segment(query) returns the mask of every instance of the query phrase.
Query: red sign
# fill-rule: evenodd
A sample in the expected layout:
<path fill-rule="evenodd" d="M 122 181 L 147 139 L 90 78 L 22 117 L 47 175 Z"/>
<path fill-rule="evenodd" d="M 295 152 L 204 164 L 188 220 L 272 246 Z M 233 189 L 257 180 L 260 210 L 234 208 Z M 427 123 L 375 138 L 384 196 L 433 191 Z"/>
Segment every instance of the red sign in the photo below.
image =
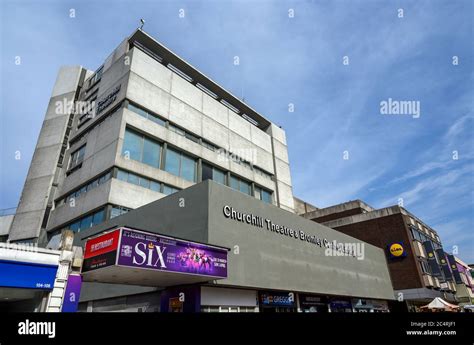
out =
<path fill-rule="evenodd" d="M 118 229 L 111 232 L 97 237 L 89 240 L 86 242 L 85 249 L 84 259 L 97 256 L 103 254 L 113 251 L 117 250 L 119 241 L 120 229 Z"/>

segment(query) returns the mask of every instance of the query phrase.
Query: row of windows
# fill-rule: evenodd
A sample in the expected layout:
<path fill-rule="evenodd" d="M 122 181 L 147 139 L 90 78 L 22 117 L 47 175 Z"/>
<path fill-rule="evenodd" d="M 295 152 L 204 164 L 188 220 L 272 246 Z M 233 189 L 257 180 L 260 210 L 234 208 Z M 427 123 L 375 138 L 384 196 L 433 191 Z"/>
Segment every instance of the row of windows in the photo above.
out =
<path fill-rule="evenodd" d="M 258 174 L 268 179 L 272 180 L 272 175 L 257 166 L 251 166 L 251 164 L 233 154 L 231 154 L 207 141 L 181 129 L 173 125 L 167 121 L 132 104 L 128 104 L 128 108 L 138 114 L 154 122 L 163 126 L 176 133 L 184 136 L 188 139 L 201 145 L 212 151 L 220 150 L 239 164 L 245 166 L 249 169 L 254 171 Z M 72 154 L 68 170 L 71 172 L 76 168 L 80 168 L 80 164 L 84 157 L 85 147 L 81 147 Z M 130 158 L 137 160 L 143 159 L 147 160 L 149 158 L 153 161 L 145 163 L 157 167 L 159 164 L 160 153 L 156 153 L 157 157 L 140 157 L 140 159 Z M 116 112 L 122 106 L 119 105 L 111 111 L 110 114 L 103 118 L 101 122 L 106 118 L 108 118 Z M 73 140 L 77 142 L 86 137 L 90 130 L 89 130 Z M 75 152 L 77 156 L 73 157 Z M 100 123 L 96 124 L 100 126 Z"/>
<path fill-rule="evenodd" d="M 127 108 L 141 116 L 150 120 L 178 134 L 183 136 L 192 141 L 201 145 L 214 152 L 220 150 L 225 153 L 225 150 L 207 141 L 176 126 L 172 124 L 168 121 L 137 106 L 129 103 Z M 248 169 L 253 170 L 260 175 L 272 180 L 272 175 L 266 172 L 260 168 L 253 166 L 248 162 L 234 154 L 228 153 L 227 152 L 226 156 L 230 157 L 233 161 L 248 168 Z"/>
<path fill-rule="evenodd" d="M 180 190 L 166 184 L 162 183 L 146 178 L 124 170 L 119 169 L 117 172 L 117 179 L 143 187 L 167 195 L 172 194 Z"/>
<path fill-rule="evenodd" d="M 434 249 L 438 249 L 442 247 L 441 246 L 438 242 L 435 241 L 431 238 L 427 236 L 423 233 L 417 230 L 416 228 L 412 227 L 411 228 L 411 232 L 413 239 L 417 240 L 423 243 L 424 242 L 428 241 L 432 242 Z"/>
<path fill-rule="evenodd" d="M 69 229 L 75 232 L 79 232 L 101 223 L 106 220 L 106 207 L 104 207 L 99 210 L 84 216 L 79 219 L 64 226 L 62 229 Z M 127 213 L 131 209 L 123 207 L 113 205 L 110 210 L 110 219 L 114 218 L 118 216 Z M 61 231 L 59 230 L 54 233 L 58 233 Z"/>
<path fill-rule="evenodd" d="M 126 131 L 122 151 L 123 156 L 166 171 L 172 174 L 192 182 L 196 182 L 197 176 L 197 160 L 183 153 L 168 147 L 162 163 L 161 157 L 162 153 L 162 145 L 159 143 L 145 136 L 127 128 Z"/>
<path fill-rule="evenodd" d="M 142 134 L 127 128 L 126 128 L 124 141 L 122 151 L 122 155 L 126 157 L 166 171 L 172 174 L 192 182 L 197 182 L 197 160 L 175 149 L 167 148 L 165 155 L 163 152 L 163 145 L 152 139 Z M 222 170 L 203 163 L 202 168 L 202 180 L 212 179 L 219 183 L 226 185 L 245 194 L 252 195 L 251 183 L 231 174 L 229 182 L 226 178 L 226 172 Z M 272 203 L 271 193 L 259 187 L 255 191 L 255 197 L 266 202 Z M 164 154 L 164 159 L 160 156 Z"/>
<path fill-rule="evenodd" d="M 62 199 L 61 199 L 55 204 L 59 205 L 68 201 L 72 199 L 76 199 L 80 196 L 91 190 L 104 183 L 110 179 L 112 175 L 112 174 L 111 170 L 95 179 L 83 186 L 79 189 L 69 194 Z"/>
<path fill-rule="evenodd" d="M 202 163 L 202 181 L 210 179 L 224 185 L 228 185 L 232 188 L 248 195 L 252 195 L 251 190 L 251 183 L 248 182 L 233 175 L 230 175 L 230 181 L 231 182 L 227 183 L 227 176 L 226 172 L 222 170 L 205 163 Z M 258 186 L 255 186 L 254 191 L 254 196 L 258 199 L 271 204 L 272 202 L 272 192 L 264 189 Z"/>
<path fill-rule="evenodd" d="M 141 116 L 154 122 L 164 127 L 166 127 L 166 121 L 152 114 L 147 112 L 140 108 L 135 106 L 134 105 L 129 103 L 127 107 L 130 110 Z"/>
<path fill-rule="evenodd" d="M 105 207 L 91 214 L 87 215 L 72 223 L 71 223 L 65 227 L 75 232 L 79 232 L 101 223 L 105 220 Z"/>

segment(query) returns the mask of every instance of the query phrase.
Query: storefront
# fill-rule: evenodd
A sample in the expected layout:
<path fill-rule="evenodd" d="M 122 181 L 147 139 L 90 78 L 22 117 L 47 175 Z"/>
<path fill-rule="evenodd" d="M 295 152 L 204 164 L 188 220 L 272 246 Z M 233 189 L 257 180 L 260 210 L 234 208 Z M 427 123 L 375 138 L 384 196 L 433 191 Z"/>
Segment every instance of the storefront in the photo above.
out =
<path fill-rule="evenodd" d="M 80 310 L 122 310 L 133 310 L 171 312 L 297 312 L 352 312 L 351 298 L 357 298 L 386 301 L 395 299 L 383 250 L 253 198 L 211 181 L 206 181 L 171 195 L 75 235 L 75 245 L 85 246 L 85 258 L 82 272 L 84 281 L 82 289 Z M 357 244 L 363 249 L 364 261 L 360 259 L 350 250 L 336 256 L 334 249 L 341 244 Z M 144 304 L 151 299 L 160 301 L 152 306 Z M 138 303 L 139 295 L 148 296 Z M 338 296 L 329 300 L 325 296 Z"/>
<path fill-rule="evenodd" d="M 5 311 L 22 311 L 26 312 L 35 311 L 41 311 L 45 310 L 49 295 L 53 289 L 58 268 L 59 262 L 59 252 L 51 251 L 26 245 L 21 245 L 0 243 L 0 310 Z"/>
<path fill-rule="evenodd" d="M 354 313 L 355 312 L 387 312 L 389 311 L 388 304 L 386 301 L 379 301 L 375 300 L 365 299 L 357 298 L 359 299 L 352 299 L 352 304 Z"/>
<path fill-rule="evenodd" d="M 301 311 L 307 313 L 315 313 L 313 312 L 322 313 L 326 313 L 329 311 L 328 306 L 328 298 L 324 296 L 320 296 L 303 294 L 299 294 L 299 302 Z"/>
<path fill-rule="evenodd" d="M 269 313 L 282 312 L 297 312 L 295 292 L 281 292 L 263 291 L 259 291 L 259 303 L 260 311 Z"/>
<path fill-rule="evenodd" d="M 336 297 L 338 298 L 331 298 L 329 304 L 330 312 L 337 313 L 346 312 L 344 313 L 348 313 L 353 312 L 351 299 L 347 298 L 342 298 Z"/>

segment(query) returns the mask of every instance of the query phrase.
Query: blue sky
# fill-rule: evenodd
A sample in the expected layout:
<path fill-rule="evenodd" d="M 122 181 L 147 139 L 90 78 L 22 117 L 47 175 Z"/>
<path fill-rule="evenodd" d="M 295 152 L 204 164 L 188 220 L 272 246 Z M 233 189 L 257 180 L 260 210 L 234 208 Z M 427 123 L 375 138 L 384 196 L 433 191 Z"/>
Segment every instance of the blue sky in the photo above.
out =
<path fill-rule="evenodd" d="M 460 258 L 474 264 L 474 134 L 473 1 L 357 1 L 109 1 L 2 1 L 1 5 L 0 164 L 0 209 L 16 207 L 59 66 L 80 64 L 92 70 L 97 68 L 114 48 L 138 26 L 140 17 L 146 19 L 145 30 L 186 60 L 286 130 L 295 195 L 320 207 L 355 199 L 362 199 L 376 208 L 395 204 L 403 197 L 404 206 L 439 232 L 447 252 L 458 246 Z M 380 115 L 380 101 L 394 99 L 420 101 L 421 113 L 419 119 L 409 115 Z M 21 65 L 15 65 L 15 56 L 21 56 Z M 239 57 L 240 65 L 234 66 L 234 55 Z M 343 65 L 343 56 L 349 57 L 349 65 Z M 458 56 L 459 64 L 453 66 L 453 56 Z M 21 159 L 15 160 L 15 151 L 21 152 Z M 75 18 L 70 18 L 70 9 L 75 9 Z M 294 112 L 289 112 L 289 103 L 294 104 Z M 453 150 L 458 152 L 458 160 L 453 159 Z M 289 9 L 294 10 L 294 18 L 289 17 Z M 348 151 L 349 159 L 343 159 L 344 151 Z M 180 9 L 184 9 L 184 18 L 179 17 Z M 399 9 L 403 9 L 403 18 L 399 18 Z"/>

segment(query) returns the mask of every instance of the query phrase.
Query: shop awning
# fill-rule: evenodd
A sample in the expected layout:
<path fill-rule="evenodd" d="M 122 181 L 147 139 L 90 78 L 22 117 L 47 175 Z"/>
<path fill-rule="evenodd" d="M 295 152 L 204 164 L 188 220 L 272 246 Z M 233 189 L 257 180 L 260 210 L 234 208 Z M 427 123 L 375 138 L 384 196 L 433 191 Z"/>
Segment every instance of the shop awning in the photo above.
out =
<path fill-rule="evenodd" d="M 90 239 L 86 242 L 84 260 L 82 272 L 83 281 L 161 287 L 206 282 L 227 277 L 227 248 L 198 243 L 142 231 L 122 227 Z"/>

